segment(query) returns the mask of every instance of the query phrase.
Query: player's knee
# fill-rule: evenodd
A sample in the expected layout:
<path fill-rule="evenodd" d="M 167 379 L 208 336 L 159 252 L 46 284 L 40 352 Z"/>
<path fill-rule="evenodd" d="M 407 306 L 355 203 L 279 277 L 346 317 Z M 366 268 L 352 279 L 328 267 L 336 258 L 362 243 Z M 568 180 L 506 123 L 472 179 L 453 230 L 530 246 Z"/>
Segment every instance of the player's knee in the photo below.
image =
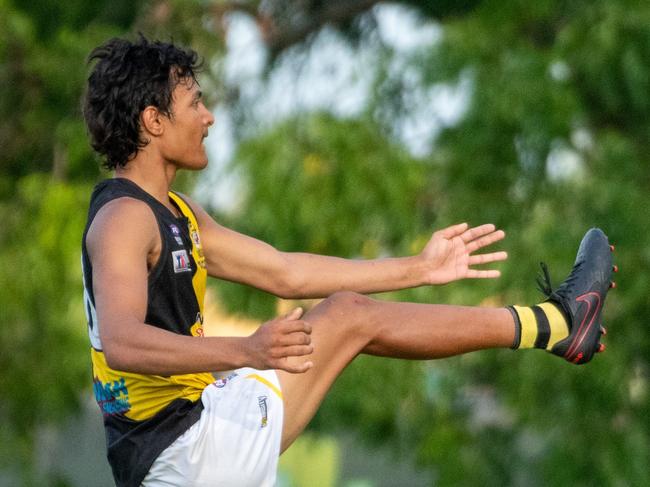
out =
<path fill-rule="evenodd" d="M 340 291 L 329 296 L 326 300 L 330 306 L 343 309 L 349 312 L 354 312 L 355 310 L 362 309 L 369 306 L 373 300 L 365 295 L 349 291 Z"/>
<path fill-rule="evenodd" d="M 374 300 L 358 293 L 344 291 L 335 293 L 322 301 L 314 308 L 306 318 L 312 325 L 314 330 L 322 326 L 330 339 L 339 339 L 347 341 L 347 343 L 358 342 L 360 349 L 373 338 L 372 304 Z"/>
<path fill-rule="evenodd" d="M 370 311 L 372 306 L 373 300 L 365 295 L 347 291 L 342 291 L 334 294 L 325 299 L 321 304 L 324 312 L 328 319 L 330 330 L 334 327 L 341 328 L 341 331 L 347 333 L 363 333 L 363 327 L 367 325 Z"/>

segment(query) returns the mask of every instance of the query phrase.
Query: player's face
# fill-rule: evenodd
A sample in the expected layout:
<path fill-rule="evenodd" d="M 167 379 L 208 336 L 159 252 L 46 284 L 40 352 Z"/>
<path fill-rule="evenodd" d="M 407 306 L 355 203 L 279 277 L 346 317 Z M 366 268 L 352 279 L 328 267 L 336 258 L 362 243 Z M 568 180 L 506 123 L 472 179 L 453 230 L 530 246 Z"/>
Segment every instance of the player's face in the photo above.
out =
<path fill-rule="evenodd" d="M 194 80 L 188 78 L 178 83 L 173 92 L 173 97 L 171 109 L 172 113 L 170 117 L 165 119 L 165 130 L 162 142 L 163 157 L 180 168 L 197 170 L 205 167 L 208 161 L 204 141 L 210 127 L 214 122 L 214 117 L 205 106 L 202 100 L 202 93 Z"/>

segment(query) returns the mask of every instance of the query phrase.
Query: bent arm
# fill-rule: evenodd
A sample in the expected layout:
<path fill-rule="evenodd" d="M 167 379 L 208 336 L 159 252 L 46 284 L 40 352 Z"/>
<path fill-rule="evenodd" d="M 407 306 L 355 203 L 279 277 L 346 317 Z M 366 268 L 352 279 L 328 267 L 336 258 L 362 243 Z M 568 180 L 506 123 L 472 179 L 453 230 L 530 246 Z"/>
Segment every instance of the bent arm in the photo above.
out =
<path fill-rule="evenodd" d="M 154 216 L 145 204 L 135 200 L 119 199 L 106 205 L 97 215 L 89 230 L 86 242 L 93 269 L 93 289 L 103 351 L 109 366 L 113 369 L 146 374 L 165 375 L 226 370 L 247 366 L 262 368 L 284 368 L 282 359 L 290 355 L 304 355 L 311 352 L 308 334 L 308 325 L 294 317 L 277 319 L 266 324 L 250 337 L 196 337 L 180 335 L 144 323 L 147 306 L 147 259 L 160 248 L 159 232 Z M 302 372 L 309 364 L 291 368 L 290 372 Z"/>

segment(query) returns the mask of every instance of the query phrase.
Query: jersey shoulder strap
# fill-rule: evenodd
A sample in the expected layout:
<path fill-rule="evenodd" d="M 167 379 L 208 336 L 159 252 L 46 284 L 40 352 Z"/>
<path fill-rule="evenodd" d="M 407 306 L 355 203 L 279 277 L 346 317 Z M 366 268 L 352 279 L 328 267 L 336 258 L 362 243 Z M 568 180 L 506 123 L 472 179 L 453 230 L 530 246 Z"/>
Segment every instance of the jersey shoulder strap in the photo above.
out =
<path fill-rule="evenodd" d="M 173 191 L 169 191 L 168 196 L 174 203 L 184 216 L 187 217 L 193 227 L 197 229 L 199 228 L 196 216 L 190 206 L 180 195 Z"/>

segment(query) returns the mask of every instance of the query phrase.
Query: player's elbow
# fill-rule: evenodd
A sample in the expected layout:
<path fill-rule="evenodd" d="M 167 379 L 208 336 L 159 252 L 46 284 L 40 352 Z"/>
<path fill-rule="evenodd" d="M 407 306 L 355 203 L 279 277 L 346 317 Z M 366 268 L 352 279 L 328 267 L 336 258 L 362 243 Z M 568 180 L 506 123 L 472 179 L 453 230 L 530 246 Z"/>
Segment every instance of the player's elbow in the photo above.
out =
<path fill-rule="evenodd" d="M 138 372 L 136 364 L 137 364 L 137 354 L 130 352 L 129 348 L 112 340 L 103 341 L 103 351 L 104 357 L 109 368 L 114 370 L 126 372 Z"/>
<path fill-rule="evenodd" d="M 298 270 L 289 266 L 285 271 L 279 274 L 274 281 L 272 293 L 277 296 L 283 299 L 297 299 L 305 297 L 305 281 Z"/>
<path fill-rule="evenodd" d="M 107 343 L 103 343 L 103 353 L 106 363 L 110 369 L 123 371 L 126 364 L 125 354 L 120 352 L 119 347 L 115 346 L 109 342 Z"/>

